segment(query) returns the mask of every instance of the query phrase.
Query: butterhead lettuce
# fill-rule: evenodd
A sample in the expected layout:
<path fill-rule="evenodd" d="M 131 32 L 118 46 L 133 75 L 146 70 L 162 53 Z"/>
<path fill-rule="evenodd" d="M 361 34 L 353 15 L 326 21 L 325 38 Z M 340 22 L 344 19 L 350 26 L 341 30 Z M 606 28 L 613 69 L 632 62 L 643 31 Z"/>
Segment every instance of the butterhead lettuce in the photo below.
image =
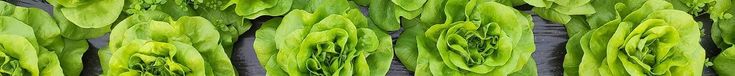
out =
<path fill-rule="evenodd" d="M 701 36 L 699 30 L 700 24 L 695 21 L 691 15 L 684 11 L 676 10 L 671 3 L 661 0 L 631 1 L 618 1 L 596 0 L 591 2 L 597 13 L 583 17 L 581 16 L 573 16 L 572 22 L 565 24 L 571 37 L 566 44 L 567 53 L 564 59 L 564 75 L 573 76 L 594 76 L 601 75 L 624 76 L 656 75 L 657 76 L 696 76 L 701 75 L 705 60 L 705 54 L 703 49 L 699 42 Z"/>
<path fill-rule="evenodd" d="M 231 76 L 236 75 L 234 68 L 222 45 L 219 44 L 219 34 L 214 25 L 206 19 L 201 17 L 182 16 L 175 20 L 163 12 L 155 11 L 146 11 L 148 12 L 132 15 L 124 20 L 113 29 L 110 38 L 110 45 L 105 49 L 100 51 L 99 54 L 103 65 L 104 75 L 112 76 L 123 75 L 185 75 L 206 76 Z"/>
<path fill-rule="evenodd" d="M 38 62 L 33 64 L 38 64 L 39 70 L 41 76 L 60 75 L 80 75 L 82 68 L 82 56 L 89 46 L 85 39 L 77 40 L 64 37 L 62 35 L 64 31 L 59 30 L 61 26 L 57 25 L 56 21 L 46 12 L 37 8 L 32 8 L 18 7 L 4 2 L 0 2 L 0 8 L 2 8 L 0 16 L 5 17 L 11 17 L 4 21 L 8 27 L 5 27 L 6 33 L 16 33 L 13 35 L 20 35 L 25 39 L 13 38 L 15 36 L 5 36 L 9 39 L 0 39 L 4 41 L 17 41 L 18 44 L 8 43 L 4 44 L 5 47 L 21 48 L 31 46 L 35 48 L 25 48 L 25 51 L 20 51 L 27 53 L 36 53 Z M 2 75 L 22 75 L 23 71 L 33 72 L 30 68 L 25 70 L 21 69 L 17 69 L 15 70 L 4 70 L 5 74 Z M 7 62 L 13 62 L 18 60 L 19 56 L 15 56 L 10 54 L 4 54 Z M 9 64 L 3 66 L 13 66 L 17 63 L 6 63 Z M 32 45 L 19 44 L 29 42 Z M 30 27 L 30 29 L 22 28 L 23 26 Z M 21 58 L 21 62 L 25 60 L 27 58 Z M 14 50 L 9 48 L 8 52 Z M 28 73 L 31 75 L 37 75 L 33 73 Z M 22 23 L 16 23 L 15 21 L 18 21 Z M 28 64 L 27 62 L 22 64 Z M 9 73 L 14 72 L 16 73 Z"/>
<path fill-rule="evenodd" d="M 532 31 L 533 25 L 531 21 L 530 15 L 524 14 L 509 6 L 500 3 L 471 0 L 448 0 L 444 7 L 445 23 L 441 24 L 431 25 L 433 23 L 425 23 L 418 20 L 409 20 L 404 23 L 405 30 L 401 35 L 397 42 L 396 51 L 396 55 L 407 68 L 414 71 L 416 76 L 455 76 L 459 75 L 478 76 L 502 76 L 507 75 L 536 76 L 536 64 L 531 55 L 535 50 L 533 35 Z"/>
<path fill-rule="evenodd" d="M 256 32 L 256 39 L 253 46 L 259 61 L 266 71 L 266 75 L 281 76 L 300 76 L 304 75 L 327 76 L 381 76 L 386 75 L 393 57 L 393 53 L 390 34 L 373 25 L 368 24 L 368 19 L 356 8 L 356 4 L 352 4 L 344 0 L 313 0 L 315 4 L 307 5 L 308 10 L 295 10 L 286 15 L 284 18 L 278 18 L 272 19 L 263 24 L 260 29 Z M 312 11 L 313 13 L 307 12 Z"/>
<path fill-rule="evenodd" d="M 175 19 L 184 16 L 200 16 L 210 21 L 217 29 L 220 35 L 219 39 L 225 50 L 228 56 L 230 56 L 232 52 L 234 47 L 234 43 L 237 42 L 239 36 L 249 30 L 252 25 L 245 17 L 239 16 L 236 12 L 236 6 L 235 6 L 226 2 L 237 1 L 239 0 L 128 0 L 125 9 L 124 7 L 126 13 L 131 15 L 138 13 L 144 13 L 148 11 L 158 11 L 163 12 Z"/>
<path fill-rule="evenodd" d="M 55 52 L 61 52 L 59 51 L 48 50 L 53 48 L 46 46 L 55 46 L 48 44 L 39 44 L 39 42 L 51 41 L 41 37 L 37 37 L 37 32 L 48 32 L 46 31 L 35 31 L 33 30 L 42 28 L 47 29 L 54 27 L 50 25 L 38 25 L 40 24 L 49 23 L 54 24 L 51 19 L 33 19 L 44 15 L 48 18 L 48 14 L 37 8 L 32 8 L 16 7 L 4 2 L 0 2 L 0 7 L 9 9 L 7 10 L 0 10 L 1 15 L 0 16 L 0 57 L 4 63 L 0 63 L 3 68 L 0 68 L 0 74 L 4 75 L 25 76 L 56 76 L 63 75 L 63 71 L 60 65 L 59 58 Z M 29 12 L 29 10 L 33 10 L 35 12 Z M 38 22 L 36 23 L 27 23 L 29 22 Z M 41 35 L 49 35 L 47 34 L 38 34 Z M 48 43 L 54 43 L 53 41 Z"/>

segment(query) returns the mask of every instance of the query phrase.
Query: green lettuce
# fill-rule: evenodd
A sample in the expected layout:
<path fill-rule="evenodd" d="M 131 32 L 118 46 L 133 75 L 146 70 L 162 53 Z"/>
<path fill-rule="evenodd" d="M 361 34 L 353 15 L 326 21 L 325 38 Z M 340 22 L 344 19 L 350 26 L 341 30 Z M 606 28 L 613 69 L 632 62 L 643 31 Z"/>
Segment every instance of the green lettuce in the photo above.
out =
<path fill-rule="evenodd" d="M 705 55 L 704 50 L 699 43 L 700 37 L 700 24 L 695 21 L 691 15 L 684 11 L 676 10 L 671 3 L 662 0 L 630 1 L 595 0 L 591 2 L 597 13 L 586 16 L 572 16 L 572 20 L 565 25 L 571 37 L 566 44 L 567 53 L 565 57 L 563 66 L 564 70 L 564 75 L 573 76 L 590 76 L 602 75 L 623 76 L 634 75 L 632 76 L 647 75 L 668 76 L 672 75 L 677 76 L 696 76 L 701 75 L 705 60 Z"/>
<path fill-rule="evenodd" d="M 110 41 L 108 47 L 98 53 L 100 56 L 104 72 L 104 75 L 112 76 L 121 75 L 170 75 L 221 76 L 230 76 L 237 75 L 232 64 L 223 47 L 219 42 L 220 36 L 215 26 L 205 18 L 199 17 L 182 16 L 175 20 L 166 13 L 157 11 L 146 11 L 146 12 L 130 16 L 115 26 L 110 35 Z"/>
<path fill-rule="evenodd" d="M 217 29 L 220 35 L 220 42 L 224 47 L 228 56 L 230 56 L 232 51 L 234 47 L 234 43 L 237 42 L 239 36 L 248 30 L 249 30 L 252 25 L 245 17 L 239 16 L 236 12 L 236 7 L 228 4 L 229 0 L 204 0 L 206 1 L 198 0 L 128 0 L 125 8 L 125 12 L 132 15 L 137 13 L 151 11 L 160 11 L 170 15 L 175 19 L 184 16 L 200 16 L 210 21 Z"/>
<path fill-rule="evenodd" d="M 732 30 L 733 26 L 735 23 L 735 19 L 733 19 L 732 15 L 735 11 L 732 6 L 734 3 L 730 0 L 717 0 L 708 6 L 710 6 L 708 12 L 711 18 L 714 22 L 711 29 L 711 35 L 712 39 L 717 46 L 719 48 L 723 51 L 712 60 L 714 64 L 713 69 L 720 75 L 724 76 L 728 76 L 735 75 L 735 73 L 732 73 L 733 64 L 735 64 L 731 61 L 735 60 L 735 57 L 732 56 L 735 55 L 735 52 L 733 48 L 733 41 L 735 38 L 731 33 L 735 33 L 735 30 Z"/>
<path fill-rule="evenodd" d="M 536 64 L 531 55 L 535 50 L 533 35 L 532 30 L 534 26 L 529 15 L 523 13 L 509 6 L 495 2 L 487 2 L 472 0 L 448 0 L 444 8 L 445 19 L 447 23 L 432 25 L 434 23 L 426 23 L 421 20 L 407 20 L 404 24 L 405 31 L 401 35 L 396 43 L 395 47 L 397 56 L 406 67 L 408 69 L 414 71 L 416 76 L 456 76 L 460 75 L 477 76 L 503 76 L 508 75 L 519 76 L 536 76 Z"/>
<path fill-rule="evenodd" d="M 357 4 L 353 4 L 344 0 L 313 0 L 306 6 L 307 10 L 295 10 L 286 15 L 284 18 L 275 18 L 264 23 L 256 33 L 256 39 L 253 46 L 261 66 L 266 69 L 266 75 L 281 76 L 285 76 L 289 75 L 294 76 L 308 75 L 327 76 L 383 76 L 387 73 L 393 58 L 393 54 L 391 37 L 384 31 L 374 25 L 368 24 L 368 19 L 356 8 Z M 306 12 L 310 11 L 314 13 Z"/>
<path fill-rule="evenodd" d="M 50 15 L 46 12 L 40 9 L 36 8 L 32 8 L 18 7 L 8 3 L 2 2 L 1 1 L 0 6 L 4 10 L 0 10 L 0 16 L 12 17 L 23 23 L 22 25 L 28 26 L 32 28 L 31 30 L 21 29 L 25 31 L 12 31 L 15 32 L 22 32 L 33 33 L 34 37 L 26 36 L 34 48 L 37 52 L 43 64 L 42 66 L 46 66 L 48 62 L 48 68 L 54 68 L 54 70 L 47 72 L 51 74 L 45 74 L 42 76 L 51 75 L 79 75 L 83 67 L 79 65 L 82 64 L 82 55 L 86 52 L 88 47 L 88 43 L 84 39 L 78 40 L 71 39 L 61 36 L 63 34 L 60 27 Z M 60 65 L 60 67 L 56 68 L 56 65 Z M 62 74 L 61 69 L 64 69 Z M 12 27 L 7 29 L 13 29 Z M 14 40 L 13 38 L 8 40 Z"/>
<path fill-rule="evenodd" d="M 44 45 L 38 42 L 45 42 L 49 41 L 36 35 L 48 35 L 46 34 L 39 34 L 44 31 L 33 31 L 38 28 L 48 29 L 54 26 L 48 25 L 38 25 L 48 23 L 54 24 L 52 19 L 33 19 L 41 15 L 49 16 L 47 14 L 38 8 L 32 8 L 16 7 L 4 2 L 0 2 L 0 8 L 5 8 L 0 11 L 0 26 L 0 57 L 4 63 L 0 63 L 0 66 L 4 66 L 0 70 L 0 74 L 6 75 L 21 76 L 60 76 L 64 73 L 62 70 L 59 59 L 55 51 L 48 51 L 52 48 L 47 48 L 47 46 L 54 46 L 52 45 Z M 28 12 L 31 10 L 35 12 Z M 29 22 L 35 22 L 33 23 L 27 23 Z"/>

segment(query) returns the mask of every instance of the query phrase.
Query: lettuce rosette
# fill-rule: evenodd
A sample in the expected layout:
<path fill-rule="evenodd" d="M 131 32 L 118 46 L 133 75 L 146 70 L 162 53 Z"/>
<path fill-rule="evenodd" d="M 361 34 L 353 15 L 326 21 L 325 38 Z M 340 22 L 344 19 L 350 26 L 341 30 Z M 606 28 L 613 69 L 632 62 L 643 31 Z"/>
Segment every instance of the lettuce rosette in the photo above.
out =
<path fill-rule="evenodd" d="M 230 76 L 237 75 L 229 58 L 226 54 L 222 45 L 219 44 L 219 35 L 216 27 L 210 22 L 204 18 L 198 17 L 183 16 L 175 20 L 163 12 L 152 11 L 147 12 L 130 16 L 118 24 L 111 32 L 109 46 L 99 52 L 100 57 L 104 73 L 103 75 L 113 76 L 122 75 L 156 75 L 179 76 L 183 75 L 206 76 Z"/>
<path fill-rule="evenodd" d="M 484 2 L 473 0 L 451 0 L 446 3 L 444 13 L 447 18 L 446 23 L 433 25 L 430 23 L 425 23 L 418 20 L 409 20 L 403 25 L 405 30 L 401 35 L 396 43 L 396 54 L 406 68 L 415 72 L 416 76 L 456 76 L 460 75 L 477 76 L 503 76 L 508 75 L 519 76 L 536 76 L 536 64 L 531 55 L 535 50 L 533 35 L 532 31 L 533 25 L 530 15 L 524 14 L 513 8 L 497 2 Z"/>
<path fill-rule="evenodd" d="M 41 70 L 45 69 L 49 71 L 42 71 L 42 76 L 53 75 L 78 75 L 81 73 L 83 66 L 79 66 L 82 64 L 82 56 L 89 46 L 85 39 L 78 40 L 70 39 L 62 36 L 62 32 L 57 24 L 51 16 L 46 12 L 37 8 L 28 8 L 16 6 L 5 2 L 0 2 L 0 16 L 5 17 L 11 17 L 7 19 L 16 19 L 1 22 L 7 22 L 7 25 L 13 25 L 6 28 L 8 33 L 17 33 L 14 35 L 20 35 L 26 38 L 24 40 L 15 38 L 9 39 L 0 39 L 4 41 L 18 41 L 18 43 L 26 41 L 31 43 L 33 45 L 28 45 L 20 44 L 16 45 L 8 43 L 6 47 L 14 47 L 21 48 L 27 46 L 31 46 L 35 47 L 27 50 L 33 50 L 36 54 L 32 55 L 38 55 L 38 63 Z M 22 75 L 22 69 L 18 69 L 18 73 L 8 74 L 13 70 L 4 70 L 2 75 Z M 11 62 L 18 59 L 17 57 L 7 56 L 10 54 L 3 54 L 5 58 L 9 58 L 10 60 L 6 59 L 5 62 Z M 17 63 L 7 63 L 7 66 L 11 66 Z M 21 27 L 30 27 L 30 29 L 20 28 Z M 20 21 L 20 23 L 16 23 L 15 21 Z M 27 69 L 24 71 L 32 71 Z M 10 38 L 13 36 L 7 36 Z M 25 34 L 30 33 L 32 34 Z"/>
<path fill-rule="evenodd" d="M 713 67 L 717 74 L 724 76 L 730 76 L 735 75 L 735 73 L 732 73 L 734 69 L 735 62 L 732 61 L 735 60 L 735 52 L 733 48 L 733 43 L 735 39 L 735 35 L 732 34 L 735 33 L 733 29 L 735 25 L 735 19 L 732 17 L 735 10 L 732 5 L 735 4 L 730 0 L 717 0 L 711 4 L 709 10 L 710 17 L 714 22 L 711 29 L 711 35 L 712 39 L 717 46 L 719 48 L 723 51 L 712 60 L 714 65 Z"/>
<path fill-rule="evenodd" d="M 600 22 L 591 22 L 592 20 L 588 20 L 590 24 L 576 24 L 564 25 L 568 27 L 587 27 L 590 29 L 580 31 L 575 34 L 569 34 L 572 36 L 567 43 L 567 53 L 565 57 L 563 66 L 565 75 L 572 76 L 594 76 L 601 75 L 624 76 L 639 76 L 644 75 L 667 76 L 697 76 L 701 75 L 705 60 L 705 51 L 699 43 L 700 39 L 700 24 L 695 21 L 691 15 L 684 11 L 676 10 L 672 4 L 662 0 L 648 0 L 641 2 L 618 3 L 610 2 L 616 7 L 604 8 L 598 9 L 604 11 L 612 11 L 613 15 L 592 15 L 597 17 L 588 17 L 591 18 L 614 18 L 601 25 L 595 25 L 591 23 L 602 23 Z M 573 30 L 579 30 L 579 28 L 566 28 Z"/>
<path fill-rule="evenodd" d="M 4 23 L 0 23 L 0 47 L 0 58 L 2 58 L 3 63 L 0 63 L 0 66 L 4 66 L 0 70 L 0 74 L 4 75 L 23 76 L 21 75 L 34 76 L 47 76 L 62 75 L 63 73 L 60 63 L 57 56 L 54 52 L 45 50 L 46 49 L 38 45 L 37 40 L 32 27 L 14 18 L 6 16 L 0 16 L 0 21 Z"/>
<path fill-rule="evenodd" d="M 393 54 L 391 36 L 374 25 L 368 25 L 368 19 L 355 7 L 356 5 L 344 0 L 314 0 L 310 3 L 323 3 L 321 4 L 313 4 L 306 8 L 312 8 L 314 9 L 300 10 L 295 10 L 286 15 L 284 18 L 278 18 L 272 19 L 263 24 L 256 33 L 256 39 L 253 45 L 260 64 L 266 69 L 266 75 L 281 76 L 285 76 L 289 75 L 294 76 L 308 75 L 323 76 L 383 76 L 387 73 L 393 58 Z M 313 13 L 306 12 L 311 10 Z"/>
<path fill-rule="evenodd" d="M 32 8 L 16 7 L 4 2 L 0 2 L 0 8 L 4 8 L 0 12 L 0 61 L 2 61 L 0 71 L 0 75 L 23 76 L 59 76 L 64 74 L 60 64 L 59 57 L 55 52 L 60 52 L 58 51 L 49 50 L 54 48 L 46 46 L 55 46 L 53 45 L 48 45 L 55 42 L 51 42 L 48 44 L 44 43 L 50 40 L 45 39 L 46 36 L 41 37 L 41 35 L 50 35 L 48 34 L 39 34 L 46 31 L 34 31 L 34 29 L 48 29 L 54 25 L 44 25 L 47 23 L 54 24 L 52 19 L 35 19 L 43 16 L 50 17 L 48 14 L 37 8 Z M 28 14 L 40 15 L 38 16 L 33 16 Z M 34 12 L 28 12 L 32 10 Z"/>
<path fill-rule="evenodd" d="M 184 16 L 200 16 L 210 21 L 217 29 L 220 34 L 220 42 L 224 47 L 229 57 L 234 47 L 234 43 L 237 42 L 239 36 L 249 29 L 252 25 L 245 17 L 237 15 L 235 11 L 235 6 L 229 5 L 226 3 L 230 0 L 126 0 L 127 3 L 125 8 L 125 12 L 130 15 L 140 13 L 145 13 L 148 11 L 160 11 L 170 15 L 175 19 Z"/>

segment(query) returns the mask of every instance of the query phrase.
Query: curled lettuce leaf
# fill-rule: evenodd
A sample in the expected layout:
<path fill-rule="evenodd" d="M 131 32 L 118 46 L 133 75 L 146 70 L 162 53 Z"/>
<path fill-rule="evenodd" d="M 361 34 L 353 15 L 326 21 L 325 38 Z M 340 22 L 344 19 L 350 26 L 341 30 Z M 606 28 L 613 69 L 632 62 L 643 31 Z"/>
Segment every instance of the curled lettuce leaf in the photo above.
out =
<path fill-rule="evenodd" d="M 283 15 L 290 11 L 293 5 L 296 9 L 298 5 L 294 5 L 294 4 L 298 4 L 298 0 L 230 0 L 228 4 L 226 5 L 233 5 L 233 3 L 236 7 L 234 9 L 237 14 L 237 15 L 244 16 L 249 19 L 253 19 L 257 18 L 261 16 L 276 16 Z"/>
<path fill-rule="evenodd" d="M 614 18 L 600 25 L 593 25 L 591 19 L 588 26 L 584 24 L 564 25 L 571 29 L 575 29 L 579 30 L 579 28 L 570 28 L 568 27 L 589 26 L 596 26 L 587 28 L 590 30 L 579 31 L 574 34 L 569 34 L 572 36 L 567 44 L 567 53 L 565 57 L 563 66 L 565 75 L 572 76 L 604 75 L 621 76 L 633 75 L 634 76 L 646 75 L 669 76 L 696 76 L 701 75 L 705 60 L 705 55 L 704 50 L 699 43 L 700 38 L 699 25 L 688 12 L 674 9 L 673 5 L 663 0 L 649 0 L 641 2 L 610 2 L 607 4 L 615 4 L 615 7 L 602 8 L 597 10 L 610 11 L 604 9 L 613 9 L 613 15 L 593 15 L 589 19 L 598 18 Z M 594 0 L 593 3 L 598 3 Z"/>
<path fill-rule="evenodd" d="M 401 35 L 397 42 L 396 51 L 396 55 L 407 68 L 414 71 L 416 76 L 454 76 L 458 75 L 481 76 L 495 76 L 514 75 L 533 76 L 537 75 L 535 63 L 531 56 L 535 49 L 532 31 L 533 24 L 529 15 L 524 14 L 509 6 L 495 2 L 480 2 L 473 0 L 452 0 L 447 2 L 444 12 L 447 18 L 446 23 L 429 26 L 432 23 L 423 23 L 418 20 L 409 20 L 403 25 L 406 29 Z"/>
<path fill-rule="evenodd" d="M 110 27 L 118 18 L 122 10 L 124 4 L 124 0 L 45 0 L 54 6 L 54 18 L 59 24 L 62 32 L 62 36 L 68 38 L 76 40 L 85 39 L 95 38 L 101 36 L 110 31 Z"/>
<path fill-rule="evenodd" d="M 79 26 L 71 22 L 65 17 L 63 13 L 61 13 L 60 9 L 56 8 L 55 7 L 54 12 L 53 18 L 58 24 L 58 26 L 61 32 L 62 32 L 61 35 L 66 38 L 77 40 L 87 39 L 96 38 L 101 36 L 107 33 L 111 30 L 110 26 L 106 26 L 99 28 L 87 28 L 77 27 Z"/>
<path fill-rule="evenodd" d="M 370 0 L 369 8 L 369 16 L 374 23 L 379 27 L 384 30 L 389 31 L 395 31 L 400 29 L 400 20 L 401 18 L 412 19 L 420 15 L 423 8 L 422 7 L 428 6 L 423 4 L 433 1 L 431 0 Z"/>
<path fill-rule="evenodd" d="M 731 35 L 735 32 L 732 28 L 735 23 L 735 19 L 733 19 L 732 15 L 735 11 L 732 6 L 734 3 L 730 0 L 714 0 L 716 1 L 709 5 L 708 13 L 710 14 L 710 17 L 714 22 L 711 29 L 711 35 L 712 39 L 717 46 L 719 48 L 723 51 L 713 59 L 714 66 L 713 67 L 715 71 L 717 71 L 718 75 L 727 76 L 735 75 L 732 71 L 733 65 L 734 63 L 731 61 L 735 60 L 735 57 L 732 56 L 735 54 L 733 47 L 733 40 L 735 40 L 735 36 Z"/>
<path fill-rule="evenodd" d="M 732 71 L 733 66 L 731 65 L 735 64 L 735 63 L 732 62 L 732 60 L 735 60 L 733 56 L 734 53 L 733 52 L 734 49 L 732 47 L 728 47 L 728 48 L 723 49 L 721 53 L 714 58 L 713 63 L 714 64 L 713 67 L 717 74 L 718 75 L 724 76 L 728 76 L 735 75 L 732 73 L 733 69 Z"/>
<path fill-rule="evenodd" d="M 313 14 L 303 10 L 295 10 L 286 15 L 283 19 L 279 18 L 272 19 L 263 24 L 260 29 L 256 32 L 256 39 L 253 46 L 257 56 L 261 64 L 265 69 L 267 75 L 280 76 L 292 75 L 293 76 L 309 75 L 326 76 L 384 76 L 388 71 L 393 55 L 391 40 L 390 35 L 373 25 L 367 23 L 368 19 L 364 17 L 360 11 L 354 7 L 356 5 L 343 0 L 315 0 L 311 3 L 326 2 L 334 2 L 332 3 L 322 3 L 319 5 L 307 5 L 307 8 L 312 8 Z M 326 6 L 342 7 L 343 8 L 324 7 Z"/>
<path fill-rule="evenodd" d="M 196 17 L 182 16 L 175 21 L 165 13 L 157 11 L 149 11 L 144 13 L 132 15 L 124 20 L 113 29 L 110 38 L 110 44 L 106 49 L 99 52 L 105 75 L 192 75 L 201 76 L 205 75 L 210 76 L 228 76 L 237 75 L 232 64 L 223 47 L 219 43 L 219 35 L 216 27 L 210 22 L 204 18 L 200 17 Z"/>
<path fill-rule="evenodd" d="M 49 0 L 47 1 L 56 8 L 59 8 L 61 12 L 68 20 L 76 25 L 81 28 L 99 28 L 111 25 L 117 18 L 120 14 L 125 0 Z"/>

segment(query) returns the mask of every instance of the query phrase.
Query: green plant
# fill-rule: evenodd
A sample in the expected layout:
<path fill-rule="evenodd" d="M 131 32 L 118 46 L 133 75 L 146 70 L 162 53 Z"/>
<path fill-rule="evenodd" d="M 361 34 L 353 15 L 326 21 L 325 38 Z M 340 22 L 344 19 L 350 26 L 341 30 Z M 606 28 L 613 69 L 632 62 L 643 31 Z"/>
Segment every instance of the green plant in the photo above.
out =
<path fill-rule="evenodd" d="M 0 65 L 4 66 L 1 70 L 0 74 L 7 75 L 17 75 L 40 76 L 45 76 L 58 75 L 62 74 L 62 70 L 58 60 L 57 55 L 53 52 L 47 51 L 37 43 L 37 40 L 32 27 L 12 17 L 4 16 L 0 16 L 0 35 L 0 53 L 0 57 L 4 63 L 1 63 Z"/>
<path fill-rule="evenodd" d="M 51 75 L 79 75 L 83 67 L 78 65 L 82 63 L 82 58 L 83 53 L 87 51 L 88 45 L 86 40 L 76 40 L 67 38 L 61 36 L 62 32 L 57 24 L 51 16 L 47 13 L 42 10 L 36 8 L 32 8 L 18 7 L 8 3 L 4 2 L 0 2 L 0 8 L 4 8 L 0 12 L 0 16 L 7 17 L 12 17 L 23 24 L 9 24 L 12 25 L 20 25 L 32 28 L 31 29 L 27 29 L 15 27 L 11 27 L 7 28 L 9 33 L 20 33 L 18 32 L 31 33 L 36 36 L 23 36 L 27 38 L 26 40 L 16 39 L 7 39 L 10 41 L 15 41 L 22 42 L 27 40 L 33 45 L 24 45 L 20 44 L 17 46 L 12 44 L 7 44 L 9 47 L 18 46 L 33 46 L 32 50 L 37 53 L 39 60 L 39 67 L 43 70 L 50 70 L 45 72 L 42 76 Z M 2 21 L 5 22 L 14 23 L 11 21 Z M 17 57 L 11 57 L 5 56 L 12 59 Z M 61 73 L 61 69 L 63 69 L 63 73 Z M 48 67 L 48 69 L 43 69 L 43 68 Z"/>
<path fill-rule="evenodd" d="M 700 37 L 700 24 L 695 21 L 692 16 L 684 11 L 675 10 L 673 5 L 663 0 L 629 1 L 596 0 L 590 2 L 597 12 L 593 14 L 585 16 L 573 16 L 570 22 L 565 24 L 571 37 L 566 44 L 567 53 L 565 57 L 563 66 L 565 75 L 573 76 L 604 75 L 620 76 L 635 75 L 661 75 L 694 76 L 701 75 L 704 64 L 704 50 L 699 43 Z"/>
<path fill-rule="evenodd" d="M 17 75 L 40 76 L 44 76 L 59 75 L 63 73 L 60 64 L 59 59 L 54 51 L 48 51 L 53 48 L 47 48 L 47 46 L 53 46 L 51 39 L 47 40 L 45 35 L 49 35 L 54 33 L 53 31 L 41 30 L 36 29 L 53 29 L 54 26 L 48 24 L 55 24 L 52 19 L 36 19 L 44 17 L 49 18 L 48 14 L 39 9 L 31 8 L 17 7 L 8 3 L 0 2 L 0 8 L 4 8 L 0 12 L 0 37 L 0 57 L 4 63 L 1 63 L 2 68 L 0 74 L 5 75 Z M 48 34 L 41 34 L 43 33 L 50 33 Z M 58 37 L 58 32 L 56 34 Z"/>
<path fill-rule="evenodd" d="M 325 17 L 320 18 L 315 14 L 311 14 L 301 10 L 296 10 L 290 13 L 283 19 L 274 19 L 267 22 L 256 34 L 256 40 L 254 46 L 260 62 L 266 69 L 268 75 L 317 75 L 370 76 L 378 76 L 386 74 L 393 56 L 391 46 L 392 46 L 390 36 L 384 32 L 366 27 L 368 25 L 359 25 L 353 22 L 363 22 L 366 20 L 358 21 L 354 21 L 349 17 L 362 16 L 357 9 L 349 11 L 347 15 L 337 15 L 333 14 Z"/>
<path fill-rule="evenodd" d="M 488 2 L 472 0 L 448 0 L 444 6 L 445 21 L 446 23 L 429 26 L 433 23 L 425 23 L 418 20 L 409 20 L 403 25 L 406 29 L 396 43 L 396 55 L 407 68 L 414 71 L 417 76 L 426 76 L 430 75 L 439 76 L 466 75 L 473 76 L 485 76 L 524 75 L 536 76 L 536 68 L 535 63 L 531 55 L 535 50 L 532 30 L 533 26 L 530 15 L 524 14 L 511 7 L 495 2 Z"/>
<path fill-rule="evenodd" d="M 140 12 L 153 11 L 160 11 L 170 15 L 175 19 L 184 16 L 200 16 L 205 18 L 211 22 L 217 29 L 220 35 L 220 42 L 224 47 L 228 56 L 231 55 L 233 48 L 235 42 L 237 42 L 239 36 L 249 29 L 252 25 L 245 17 L 239 16 L 236 12 L 236 7 L 226 3 L 230 0 L 181 0 L 127 0 L 128 3 L 125 8 L 125 12 L 132 15 Z"/>
<path fill-rule="evenodd" d="M 735 54 L 733 47 L 733 37 L 732 33 L 735 33 L 735 30 L 731 30 L 735 21 L 732 17 L 732 14 L 735 10 L 732 6 L 734 3 L 730 0 L 716 0 L 715 2 L 711 3 L 709 8 L 708 13 L 710 13 L 710 17 L 714 22 L 711 29 L 711 35 L 712 39 L 717 46 L 719 48 L 723 51 L 720 54 L 712 60 L 714 64 L 713 68 L 719 75 L 726 76 L 735 75 L 735 73 L 731 73 L 732 69 L 734 63 L 732 62 L 733 58 L 733 54 Z"/>
<path fill-rule="evenodd" d="M 368 19 L 364 17 L 360 11 L 356 9 L 356 5 L 344 0 L 313 0 L 306 6 L 306 11 L 302 10 L 295 10 L 286 15 L 283 19 L 279 18 L 272 19 L 263 24 L 256 33 L 256 39 L 253 46 L 257 55 L 261 65 L 265 68 L 267 75 L 281 76 L 290 75 L 294 76 L 307 75 L 334 76 L 381 76 L 387 73 L 393 57 L 393 53 L 390 35 L 373 25 L 368 24 Z M 309 11 L 314 13 L 306 12 Z"/>
<path fill-rule="evenodd" d="M 172 17 L 163 12 L 157 11 L 148 11 L 136 14 L 127 18 L 114 27 L 110 36 L 110 43 L 108 47 L 98 53 L 99 54 L 103 65 L 104 75 L 194 75 L 201 76 L 205 75 L 212 76 L 231 76 L 236 75 L 234 68 L 222 45 L 219 44 L 220 36 L 215 25 L 204 18 L 200 17 L 195 17 L 183 16 L 174 21 Z"/>

